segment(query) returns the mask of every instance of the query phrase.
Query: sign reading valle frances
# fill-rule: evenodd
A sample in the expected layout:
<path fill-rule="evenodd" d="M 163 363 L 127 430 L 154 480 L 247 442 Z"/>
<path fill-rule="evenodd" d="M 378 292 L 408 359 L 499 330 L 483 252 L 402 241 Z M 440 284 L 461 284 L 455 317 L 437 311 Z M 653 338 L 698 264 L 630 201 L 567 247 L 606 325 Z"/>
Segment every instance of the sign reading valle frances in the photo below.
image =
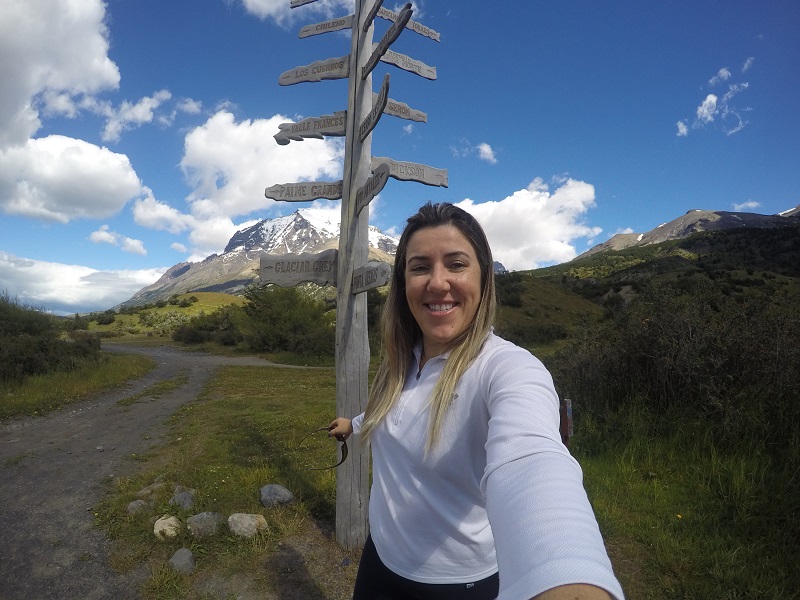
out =
<path fill-rule="evenodd" d="M 293 287 L 306 282 L 311 282 L 320 285 L 336 285 L 337 273 L 338 250 L 330 249 L 316 254 L 310 253 L 261 256 L 259 273 L 262 284 L 275 284 L 285 287 Z"/>
<path fill-rule="evenodd" d="M 321 117 L 313 117 L 307 118 L 295 123 L 283 123 L 279 124 L 279 132 L 273 136 L 277 143 L 281 145 L 289 144 L 291 140 L 301 141 L 305 138 L 324 139 L 324 136 L 346 136 L 346 111 L 339 111 L 331 115 L 325 115 Z"/>

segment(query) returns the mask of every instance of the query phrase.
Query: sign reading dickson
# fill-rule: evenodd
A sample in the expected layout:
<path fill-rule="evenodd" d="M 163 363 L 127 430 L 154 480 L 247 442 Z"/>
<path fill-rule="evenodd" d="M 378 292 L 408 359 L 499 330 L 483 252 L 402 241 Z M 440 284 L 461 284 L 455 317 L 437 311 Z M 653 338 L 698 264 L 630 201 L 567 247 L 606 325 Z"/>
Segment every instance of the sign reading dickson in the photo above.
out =
<path fill-rule="evenodd" d="M 259 273 L 262 284 L 272 283 L 285 287 L 293 287 L 305 282 L 311 282 L 320 285 L 336 285 L 337 273 L 338 250 L 332 249 L 315 254 L 311 253 L 261 256 Z"/>

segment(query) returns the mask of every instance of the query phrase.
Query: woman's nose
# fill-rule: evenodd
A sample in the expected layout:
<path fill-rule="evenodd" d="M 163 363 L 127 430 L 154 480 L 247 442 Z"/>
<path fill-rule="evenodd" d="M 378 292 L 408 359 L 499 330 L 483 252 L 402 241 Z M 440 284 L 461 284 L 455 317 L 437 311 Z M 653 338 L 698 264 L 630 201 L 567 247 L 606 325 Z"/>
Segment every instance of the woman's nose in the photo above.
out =
<path fill-rule="evenodd" d="M 431 271 L 428 286 L 429 291 L 433 291 L 437 292 L 446 291 L 450 288 L 446 270 L 441 266 L 435 266 Z"/>

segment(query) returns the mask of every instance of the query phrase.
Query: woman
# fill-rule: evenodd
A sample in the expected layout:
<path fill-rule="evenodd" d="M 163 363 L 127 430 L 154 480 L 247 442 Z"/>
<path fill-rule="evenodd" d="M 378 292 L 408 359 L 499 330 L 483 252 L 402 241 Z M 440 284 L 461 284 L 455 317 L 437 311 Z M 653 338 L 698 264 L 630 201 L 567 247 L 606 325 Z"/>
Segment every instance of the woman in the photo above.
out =
<path fill-rule="evenodd" d="M 558 398 L 548 371 L 530 353 L 496 336 L 491 330 L 496 305 L 492 255 L 483 230 L 472 216 L 451 204 L 424 205 L 408 222 L 399 242 L 390 289 L 382 317 L 383 354 L 365 412 L 352 420 L 340 417 L 330 424 L 329 436 L 357 434 L 372 444 L 373 474 L 369 511 L 371 533 L 363 550 L 353 600 L 408 598 L 493 599 L 623 598 L 582 484 L 582 471 L 560 440 Z"/>

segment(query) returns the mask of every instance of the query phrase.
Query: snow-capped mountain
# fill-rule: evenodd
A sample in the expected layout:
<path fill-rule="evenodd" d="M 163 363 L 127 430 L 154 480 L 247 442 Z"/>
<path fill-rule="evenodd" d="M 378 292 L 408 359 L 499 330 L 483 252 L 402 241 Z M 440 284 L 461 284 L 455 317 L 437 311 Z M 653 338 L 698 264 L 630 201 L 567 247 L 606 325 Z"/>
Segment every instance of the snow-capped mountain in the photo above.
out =
<path fill-rule="evenodd" d="M 120 306 L 135 306 L 169 299 L 173 295 L 196 291 L 216 291 L 236 294 L 258 279 L 260 257 L 265 254 L 285 254 L 316 253 L 332 248 L 338 248 L 339 223 L 330 219 L 330 212 L 311 208 L 298 210 L 287 216 L 264 220 L 233 235 L 222 254 L 214 254 L 197 263 L 180 263 L 172 267 L 155 283 L 142 289 Z M 369 227 L 370 260 L 380 260 L 392 264 L 398 241 L 374 227 Z"/>

